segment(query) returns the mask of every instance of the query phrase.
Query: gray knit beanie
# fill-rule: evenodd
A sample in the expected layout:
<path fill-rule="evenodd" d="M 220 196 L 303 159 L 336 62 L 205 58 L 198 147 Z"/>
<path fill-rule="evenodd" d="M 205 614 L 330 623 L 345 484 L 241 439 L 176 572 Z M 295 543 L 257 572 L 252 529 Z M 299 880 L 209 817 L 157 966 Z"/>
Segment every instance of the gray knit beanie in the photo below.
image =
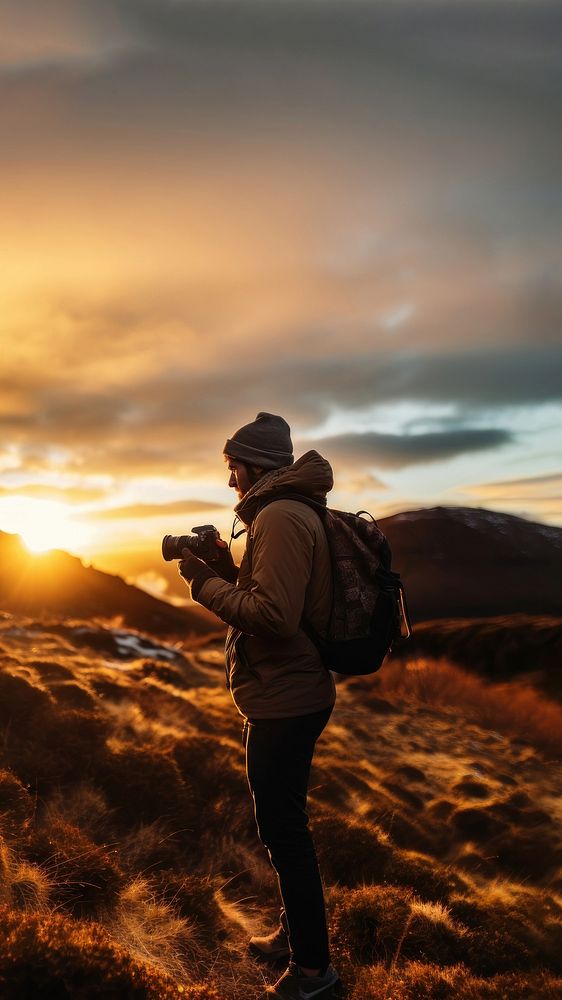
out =
<path fill-rule="evenodd" d="M 267 469 L 274 469 L 293 464 L 294 458 L 289 425 L 282 417 L 265 412 L 260 412 L 254 421 L 242 427 L 233 434 L 232 438 L 228 438 L 222 452 L 227 456 L 245 463 Z"/>

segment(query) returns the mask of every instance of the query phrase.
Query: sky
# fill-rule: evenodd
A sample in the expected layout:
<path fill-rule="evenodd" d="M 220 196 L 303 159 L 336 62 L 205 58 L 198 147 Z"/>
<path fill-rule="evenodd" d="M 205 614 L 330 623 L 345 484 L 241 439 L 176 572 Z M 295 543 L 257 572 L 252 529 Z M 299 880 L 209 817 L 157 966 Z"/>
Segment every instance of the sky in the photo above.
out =
<path fill-rule="evenodd" d="M 213 521 L 228 538 L 233 504 L 221 452 L 226 438 L 262 410 L 283 414 L 292 427 L 296 455 L 315 447 L 334 465 L 333 506 L 370 509 L 376 516 L 438 504 L 487 507 L 562 526 L 562 350 L 560 328 L 561 147 L 559 137 L 562 70 L 558 49 L 562 10 L 542 0 L 258 0 L 0 0 L 1 269 L 0 530 L 21 532 L 35 546 L 55 544 L 171 597 L 173 587 L 157 561 L 161 536 Z"/>

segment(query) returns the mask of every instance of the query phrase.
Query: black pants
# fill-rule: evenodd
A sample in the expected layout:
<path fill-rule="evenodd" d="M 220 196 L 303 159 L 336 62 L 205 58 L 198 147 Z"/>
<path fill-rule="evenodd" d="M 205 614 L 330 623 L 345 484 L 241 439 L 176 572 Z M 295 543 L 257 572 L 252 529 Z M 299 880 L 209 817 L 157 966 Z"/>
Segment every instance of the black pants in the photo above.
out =
<path fill-rule="evenodd" d="M 306 808 L 309 773 L 315 745 L 331 714 L 332 707 L 317 713 L 291 718 L 250 721 L 247 728 L 246 751 L 247 778 L 254 801 L 256 822 L 260 839 L 268 851 L 272 865 L 277 873 L 284 912 L 284 923 L 288 930 L 292 958 L 300 966 L 323 969 L 330 961 L 323 892 L 314 845 L 308 827 Z"/>

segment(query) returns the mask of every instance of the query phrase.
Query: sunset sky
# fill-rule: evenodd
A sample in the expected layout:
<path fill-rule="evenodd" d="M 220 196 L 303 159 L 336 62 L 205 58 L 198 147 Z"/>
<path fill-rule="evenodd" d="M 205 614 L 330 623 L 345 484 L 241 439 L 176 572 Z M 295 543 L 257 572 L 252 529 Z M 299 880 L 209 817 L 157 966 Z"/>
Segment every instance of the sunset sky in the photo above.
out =
<path fill-rule="evenodd" d="M 483 506 L 562 526 L 562 353 L 560 331 L 561 144 L 560 137 L 560 6 L 542 1 L 258 0 L 0 0 L 0 44 L 2 377 L 0 467 L 0 530 L 22 532 L 31 542 L 57 545 L 164 592 L 158 557 L 160 535 L 212 520 L 228 537 L 233 499 L 220 452 L 227 436 L 262 410 L 283 414 L 292 426 L 297 455 L 314 446 L 332 462 L 337 481 L 331 505 L 369 509 L 376 515 L 437 504 Z"/>

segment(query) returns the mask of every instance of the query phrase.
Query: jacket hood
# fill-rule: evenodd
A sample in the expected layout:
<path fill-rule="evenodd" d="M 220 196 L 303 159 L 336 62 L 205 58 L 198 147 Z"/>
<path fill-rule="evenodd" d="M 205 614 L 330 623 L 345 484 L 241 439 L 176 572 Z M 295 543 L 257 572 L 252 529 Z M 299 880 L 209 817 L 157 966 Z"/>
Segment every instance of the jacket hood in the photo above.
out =
<path fill-rule="evenodd" d="M 234 509 L 236 514 L 245 525 L 251 524 L 262 501 L 278 492 L 293 491 L 325 504 L 327 493 L 333 488 L 333 473 L 329 462 L 316 451 L 312 450 L 307 452 L 291 465 L 280 468 L 267 473 L 251 488 Z"/>

